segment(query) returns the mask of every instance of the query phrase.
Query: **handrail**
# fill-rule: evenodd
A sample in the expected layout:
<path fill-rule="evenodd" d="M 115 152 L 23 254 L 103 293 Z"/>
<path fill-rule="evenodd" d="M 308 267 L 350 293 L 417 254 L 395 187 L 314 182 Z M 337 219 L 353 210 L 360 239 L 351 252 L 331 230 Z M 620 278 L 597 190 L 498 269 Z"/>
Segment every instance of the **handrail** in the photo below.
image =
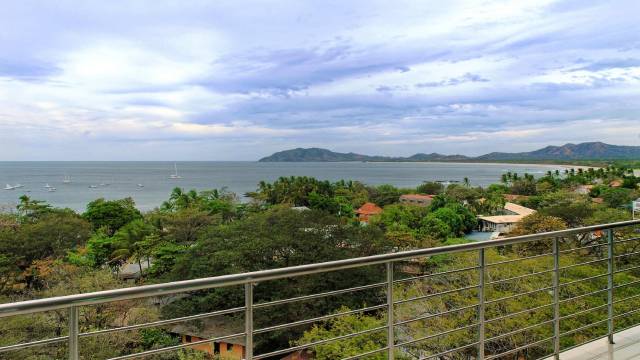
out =
<path fill-rule="evenodd" d="M 278 279 L 367 266 L 383 264 L 392 261 L 401 261 L 413 258 L 476 250 L 560 237 L 564 237 L 597 230 L 606 230 L 625 226 L 640 225 L 640 220 L 627 221 L 598 225 L 527 235 L 495 240 L 407 251 L 362 257 L 282 268 L 180 281 L 87 293 L 55 297 L 11 303 L 0 304 L 0 318 L 16 315 L 110 302 L 140 298 L 173 294 L 183 292 L 230 286 Z"/>

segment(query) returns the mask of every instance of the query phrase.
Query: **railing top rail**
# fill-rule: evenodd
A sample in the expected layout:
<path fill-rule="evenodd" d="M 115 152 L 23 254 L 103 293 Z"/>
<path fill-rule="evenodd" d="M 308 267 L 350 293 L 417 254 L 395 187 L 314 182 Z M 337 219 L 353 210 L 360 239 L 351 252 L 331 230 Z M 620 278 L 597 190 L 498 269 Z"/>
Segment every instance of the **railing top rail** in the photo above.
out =
<path fill-rule="evenodd" d="M 414 250 L 318 263 L 252 272 L 149 285 L 56 297 L 47 298 L 13 303 L 0 304 L 0 318 L 17 315 L 67 308 L 74 306 L 82 306 L 117 301 L 172 294 L 183 292 L 236 285 L 318 273 L 386 263 L 390 261 L 399 261 L 419 257 L 468 251 L 527 242 L 570 236 L 591 231 L 611 229 L 634 225 L 640 225 L 640 220 L 627 221 L 528 235 L 488 241 Z"/>

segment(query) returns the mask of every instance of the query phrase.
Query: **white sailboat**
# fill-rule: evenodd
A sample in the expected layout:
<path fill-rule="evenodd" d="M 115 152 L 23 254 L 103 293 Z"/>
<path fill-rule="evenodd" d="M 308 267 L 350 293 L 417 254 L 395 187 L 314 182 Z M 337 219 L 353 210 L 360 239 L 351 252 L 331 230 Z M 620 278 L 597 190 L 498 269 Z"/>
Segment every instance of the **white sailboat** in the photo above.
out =
<path fill-rule="evenodd" d="M 48 189 L 52 188 L 47 182 L 46 185 L 44 187 Z"/>
<path fill-rule="evenodd" d="M 49 187 L 47 191 L 50 192 L 55 192 L 57 189 L 54 187 Z"/>
<path fill-rule="evenodd" d="M 178 172 L 176 163 L 174 163 L 174 168 L 175 172 L 168 177 L 171 179 L 180 179 L 183 177 L 179 175 Z"/>
<path fill-rule="evenodd" d="M 8 184 L 7 183 L 4 189 L 5 190 L 14 190 L 15 188 L 15 187 Z"/>
<path fill-rule="evenodd" d="M 65 175 L 63 182 L 63 183 L 68 184 L 72 182 L 71 177 L 67 175 Z"/>

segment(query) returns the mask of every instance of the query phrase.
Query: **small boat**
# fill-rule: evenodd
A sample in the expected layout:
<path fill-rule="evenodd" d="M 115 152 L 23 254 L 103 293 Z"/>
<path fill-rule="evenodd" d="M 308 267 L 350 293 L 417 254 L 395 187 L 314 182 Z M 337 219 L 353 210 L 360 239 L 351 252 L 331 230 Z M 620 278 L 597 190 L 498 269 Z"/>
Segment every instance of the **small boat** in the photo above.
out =
<path fill-rule="evenodd" d="M 18 188 L 22 188 L 25 186 L 21 184 L 17 184 L 13 187 L 17 189 Z"/>
<path fill-rule="evenodd" d="M 142 184 L 137 184 L 137 187 L 142 188 L 145 186 Z"/>
<path fill-rule="evenodd" d="M 8 184 L 7 183 L 4 189 L 5 190 L 14 190 L 15 188 L 15 187 Z"/>
<path fill-rule="evenodd" d="M 99 186 L 103 187 L 108 185 L 104 183 L 100 183 Z"/>
<path fill-rule="evenodd" d="M 51 188 L 53 188 L 47 183 L 44 187 L 48 189 Z"/>
<path fill-rule="evenodd" d="M 94 189 L 98 187 L 97 185 L 91 185 L 88 187 Z"/>
<path fill-rule="evenodd" d="M 168 177 L 171 179 L 180 179 L 183 177 L 178 174 L 177 166 L 174 162 L 174 168 L 175 172 Z"/>
<path fill-rule="evenodd" d="M 63 181 L 63 183 L 68 184 L 72 182 L 71 177 L 67 175 L 65 175 L 65 177 Z"/>
<path fill-rule="evenodd" d="M 47 191 L 50 192 L 55 192 L 57 189 L 54 187 L 49 187 Z"/>

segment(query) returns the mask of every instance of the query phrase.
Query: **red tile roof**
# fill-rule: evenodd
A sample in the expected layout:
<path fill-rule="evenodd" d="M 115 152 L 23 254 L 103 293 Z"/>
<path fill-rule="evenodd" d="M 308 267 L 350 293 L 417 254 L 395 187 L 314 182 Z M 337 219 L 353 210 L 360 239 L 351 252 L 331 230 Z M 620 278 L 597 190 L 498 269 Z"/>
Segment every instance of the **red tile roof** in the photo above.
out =
<path fill-rule="evenodd" d="M 378 214 L 382 213 L 383 209 L 379 207 L 375 204 L 370 202 L 368 202 L 364 204 L 358 209 L 356 211 L 357 214 L 370 215 Z"/>

